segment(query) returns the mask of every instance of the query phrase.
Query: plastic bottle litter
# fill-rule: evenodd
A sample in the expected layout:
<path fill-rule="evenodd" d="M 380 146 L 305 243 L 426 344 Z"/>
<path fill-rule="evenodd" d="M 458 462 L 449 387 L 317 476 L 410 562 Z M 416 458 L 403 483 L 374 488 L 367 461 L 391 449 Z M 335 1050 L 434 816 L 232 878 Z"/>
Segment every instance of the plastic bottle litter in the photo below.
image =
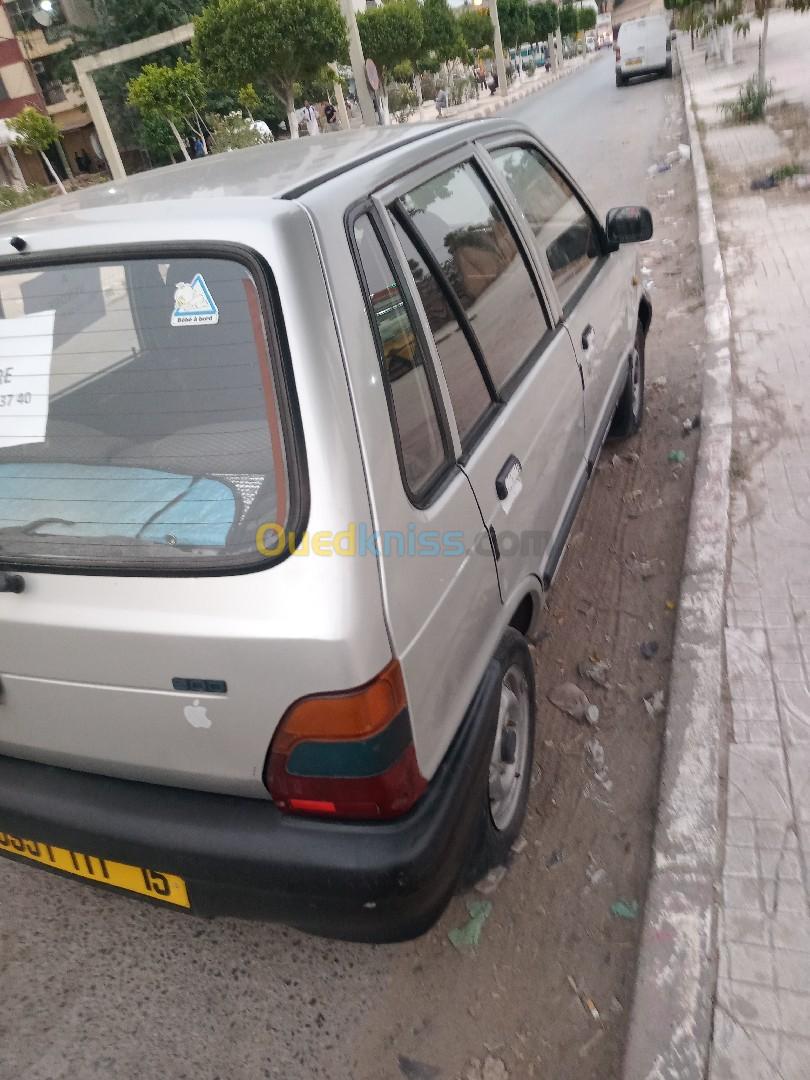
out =
<path fill-rule="evenodd" d="M 569 682 L 558 685 L 548 695 L 548 700 L 556 707 L 580 722 L 585 722 L 592 726 L 598 725 L 599 715 L 599 710 L 597 706 L 590 703 L 588 698 L 584 691 L 575 684 Z"/>
<path fill-rule="evenodd" d="M 686 459 L 686 453 L 682 450 L 671 450 L 668 455 L 668 461 L 672 463 L 683 464 Z"/>
<path fill-rule="evenodd" d="M 699 428 L 701 422 L 699 414 L 683 421 L 682 428 L 684 435 L 688 435 L 692 431 Z"/>

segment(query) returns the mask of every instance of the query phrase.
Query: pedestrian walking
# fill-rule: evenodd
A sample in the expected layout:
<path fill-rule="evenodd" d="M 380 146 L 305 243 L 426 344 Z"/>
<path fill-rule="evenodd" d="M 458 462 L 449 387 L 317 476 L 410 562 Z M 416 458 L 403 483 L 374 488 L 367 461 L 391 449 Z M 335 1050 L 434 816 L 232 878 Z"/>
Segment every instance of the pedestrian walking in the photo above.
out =
<path fill-rule="evenodd" d="M 444 110 L 448 107 L 448 96 L 445 88 L 440 88 L 437 93 L 435 103 L 438 116 L 442 118 L 444 114 Z"/>
<path fill-rule="evenodd" d="M 303 111 L 303 115 L 306 125 L 308 134 L 311 136 L 320 135 L 320 128 L 318 120 L 318 110 L 307 100 L 304 105 Z"/>

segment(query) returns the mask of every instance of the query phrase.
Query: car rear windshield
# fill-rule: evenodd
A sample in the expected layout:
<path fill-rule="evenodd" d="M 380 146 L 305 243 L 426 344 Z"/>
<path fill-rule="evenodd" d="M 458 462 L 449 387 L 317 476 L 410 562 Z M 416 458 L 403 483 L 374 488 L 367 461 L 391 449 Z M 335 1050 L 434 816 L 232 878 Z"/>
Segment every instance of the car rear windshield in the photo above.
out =
<path fill-rule="evenodd" d="M 0 273 L 0 561 L 40 564 L 55 569 L 84 565 L 140 571 L 227 570 L 259 562 L 255 531 L 264 521 L 286 526 L 291 496 L 279 404 L 278 371 L 257 283 L 247 265 L 232 257 L 185 257 L 86 262 Z"/>

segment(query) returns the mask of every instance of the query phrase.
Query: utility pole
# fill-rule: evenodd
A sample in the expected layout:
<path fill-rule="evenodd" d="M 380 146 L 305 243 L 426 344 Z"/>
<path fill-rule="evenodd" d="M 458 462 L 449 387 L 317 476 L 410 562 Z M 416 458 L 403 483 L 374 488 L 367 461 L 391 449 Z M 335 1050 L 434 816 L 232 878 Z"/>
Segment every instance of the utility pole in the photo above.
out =
<path fill-rule="evenodd" d="M 498 96 L 507 97 L 508 88 L 499 20 L 497 5 L 497 0 L 489 0 L 489 11 L 494 30 L 494 48 L 496 64 L 496 69 L 498 81 Z"/>
<path fill-rule="evenodd" d="M 364 57 L 355 15 L 353 0 L 341 0 L 341 8 L 348 27 L 350 60 L 356 87 L 357 96 L 364 124 L 371 126 L 376 125 L 376 115 L 366 81 L 365 57 Z"/>

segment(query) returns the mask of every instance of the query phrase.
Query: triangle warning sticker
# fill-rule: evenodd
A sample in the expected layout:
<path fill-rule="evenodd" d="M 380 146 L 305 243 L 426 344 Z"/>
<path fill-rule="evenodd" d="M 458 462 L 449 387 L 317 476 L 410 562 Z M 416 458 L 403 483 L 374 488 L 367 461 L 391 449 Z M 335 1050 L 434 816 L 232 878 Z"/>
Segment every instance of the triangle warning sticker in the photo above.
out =
<path fill-rule="evenodd" d="M 175 287 L 174 300 L 174 308 L 171 318 L 172 327 L 191 325 L 211 325 L 219 322 L 219 310 L 201 274 L 197 272 L 191 282 L 178 282 Z"/>

